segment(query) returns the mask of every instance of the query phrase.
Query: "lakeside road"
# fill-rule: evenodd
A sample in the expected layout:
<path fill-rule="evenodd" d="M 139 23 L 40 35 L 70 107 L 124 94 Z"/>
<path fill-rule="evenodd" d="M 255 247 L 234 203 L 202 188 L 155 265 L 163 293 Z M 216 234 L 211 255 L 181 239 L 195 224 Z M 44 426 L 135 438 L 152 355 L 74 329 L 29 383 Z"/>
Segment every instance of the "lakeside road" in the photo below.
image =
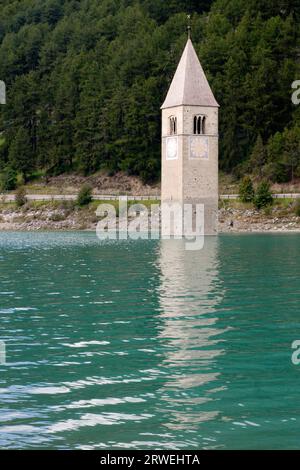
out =
<path fill-rule="evenodd" d="M 41 201 L 64 200 L 76 200 L 78 194 L 26 194 L 26 199 L 34 201 Z M 272 198 L 279 199 L 295 199 L 300 198 L 300 193 L 275 193 Z M 109 195 L 93 194 L 93 200 L 117 200 L 120 198 L 125 198 L 126 196 L 114 195 Z M 127 196 L 127 199 L 130 200 L 142 201 L 143 200 L 160 200 L 160 196 L 156 195 L 157 196 Z M 0 193 L 0 202 L 12 202 L 16 199 L 14 194 L 6 194 Z M 238 194 L 222 194 L 218 197 L 223 200 L 238 199 Z"/>

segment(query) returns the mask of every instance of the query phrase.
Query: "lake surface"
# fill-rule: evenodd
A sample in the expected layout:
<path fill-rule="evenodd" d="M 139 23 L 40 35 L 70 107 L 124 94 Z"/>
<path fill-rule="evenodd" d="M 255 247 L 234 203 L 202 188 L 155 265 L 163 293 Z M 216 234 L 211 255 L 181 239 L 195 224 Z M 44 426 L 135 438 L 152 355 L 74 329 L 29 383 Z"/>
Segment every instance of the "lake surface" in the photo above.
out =
<path fill-rule="evenodd" d="M 94 233 L 0 233 L 0 339 L 5 341 L 7 362 L 0 366 L 0 448 L 101 449 L 291 449 L 300 448 L 300 366 L 293 365 L 291 343 L 300 337 L 300 234 L 223 235 L 206 239 L 204 249 L 199 251 L 185 251 L 182 241 L 141 241 L 99 242 Z"/>

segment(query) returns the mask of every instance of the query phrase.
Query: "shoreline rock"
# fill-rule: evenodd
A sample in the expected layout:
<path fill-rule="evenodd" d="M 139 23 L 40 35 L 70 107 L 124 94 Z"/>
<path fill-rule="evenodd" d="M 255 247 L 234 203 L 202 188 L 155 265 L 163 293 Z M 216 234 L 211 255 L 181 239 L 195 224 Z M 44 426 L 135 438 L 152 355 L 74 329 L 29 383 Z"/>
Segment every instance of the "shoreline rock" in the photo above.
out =
<path fill-rule="evenodd" d="M 88 207 L 83 208 L 57 207 L 53 207 L 50 205 L 45 205 L 40 207 L 4 208 L 0 210 L 0 231 L 54 231 L 91 230 L 95 230 L 98 220 L 94 208 Z M 283 213 L 275 207 L 270 210 L 270 213 L 261 212 L 254 209 L 243 209 L 231 207 L 223 207 L 219 209 L 219 233 L 235 233 L 268 232 L 277 233 L 284 232 L 300 232 L 300 218 L 292 212 Z"/>

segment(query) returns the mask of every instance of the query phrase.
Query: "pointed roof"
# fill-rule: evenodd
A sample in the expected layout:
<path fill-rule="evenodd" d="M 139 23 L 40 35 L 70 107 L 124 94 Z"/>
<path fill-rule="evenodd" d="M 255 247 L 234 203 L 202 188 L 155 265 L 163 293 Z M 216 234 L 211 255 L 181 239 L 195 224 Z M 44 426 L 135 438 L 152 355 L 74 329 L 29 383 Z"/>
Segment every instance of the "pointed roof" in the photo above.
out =
<path fill-rule="evenodd" d="M 180 105 L 193 105 L 218 107 L 219 105 L 215 99 L 199 60 L 191 40 L 189 37 L 174 76 L 166 97 L 161 109 L 167 108 Z"/>

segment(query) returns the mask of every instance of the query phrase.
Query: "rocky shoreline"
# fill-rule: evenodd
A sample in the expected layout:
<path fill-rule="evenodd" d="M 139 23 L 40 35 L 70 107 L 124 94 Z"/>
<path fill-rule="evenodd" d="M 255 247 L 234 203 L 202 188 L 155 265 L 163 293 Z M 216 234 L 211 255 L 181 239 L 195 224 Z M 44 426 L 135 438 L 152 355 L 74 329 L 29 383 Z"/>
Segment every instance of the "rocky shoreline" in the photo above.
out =
<path fill-rule="evenodd" d="M 4 207 L 0 207 L 0 231 L 44 231 L 48 230 L 52 231 L 83 230 L 95 230 L 98 220 L 95 212 L 97 205 L 88 206 L 83 208 L 79 208 L 69 203 L 58 203 L 56 204 L 45 204 L 35 207 L 28 204 L 18 209 L 14 206 Z M 254 209 L 244 208 L 228 207 L 223 207 L 219 209 L 219 233 L 260 232 L 300 232 L 300 217 L 293 212 L 276 206 L 271 208 L 267 211 L 258 211 Z"/>
<path fill-rule="evenodd" d="M 271 208 L 270 211 L 265 212 L 252 209 L 238 209 L 230 207 L 219 209 L 219 232 L 289 232 L 300 232 L 300 217 L 291 212 L 286 211 L 286 214 L 281 208 L 275 207 Z"/>

